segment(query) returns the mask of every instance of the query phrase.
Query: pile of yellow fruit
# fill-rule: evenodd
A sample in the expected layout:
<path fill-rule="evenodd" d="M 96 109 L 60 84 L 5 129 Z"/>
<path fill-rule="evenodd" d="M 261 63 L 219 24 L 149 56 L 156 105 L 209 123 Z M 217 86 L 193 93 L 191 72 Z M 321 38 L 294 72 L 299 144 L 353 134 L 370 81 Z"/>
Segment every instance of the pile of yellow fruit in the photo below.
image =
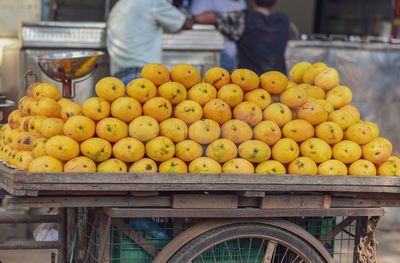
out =
<path fill-rule="evenodd" d="M 135 79 L 126 86 L 117 78 L 107 77 L 100 80 L 95 87 L 97 97 L 90 98 L 81 106 L 68 99 L 60 98 L 60 93 L 56 86 L 48 83 L 35 83 L 28 88 L 27 96 L 20 99 L 18 109 L 10 114 L 9 123 L 1 128 L 0 157 L 5 163 L 16 168 L 33 172 L 124 172 L 235 173 L 349 175 L 376 175 L 389 176 L 400 175 L 400 159 L 392 156 L 392 143 L 387 139 L 379 136 L 378 128 L 374 123 L 360 120 L 360 111 L 351 104 L 352 92 L 348 87 L 341 85 L 338 71 L 322 63 L 299 62 L 290 71 L 290 82 L 284 74 L 276 71 L 267 72 L 259 76 L 247 69 L 237 69 L 231 74 L 222 68 L 217 67 L 209 69 L 202 79 L 195 67 L 185 64 L 176 65 L 171 71 L 161 64 L 146 64 L 141 73 L 143 78 Z"/>

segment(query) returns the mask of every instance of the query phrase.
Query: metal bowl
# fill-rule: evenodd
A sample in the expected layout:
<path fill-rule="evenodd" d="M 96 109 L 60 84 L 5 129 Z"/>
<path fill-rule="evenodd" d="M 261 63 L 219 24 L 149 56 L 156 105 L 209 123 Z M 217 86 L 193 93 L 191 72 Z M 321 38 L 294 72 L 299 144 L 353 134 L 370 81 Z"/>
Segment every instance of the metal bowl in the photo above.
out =
<path fill-rule="evenodd" d="M 82 78 L 86 76 L 92 72 L 95 68 L 97 61 L 100 56 L 104 55 L 104 53 L 100 51 L 69 51 L 67 52 L 61 52 L 49 54 L 38 56 L 38 63 L 41 69 L 46 75 L 52 79 L 59 81 L 63 81 L 63 79 L 75 79 Z"/>

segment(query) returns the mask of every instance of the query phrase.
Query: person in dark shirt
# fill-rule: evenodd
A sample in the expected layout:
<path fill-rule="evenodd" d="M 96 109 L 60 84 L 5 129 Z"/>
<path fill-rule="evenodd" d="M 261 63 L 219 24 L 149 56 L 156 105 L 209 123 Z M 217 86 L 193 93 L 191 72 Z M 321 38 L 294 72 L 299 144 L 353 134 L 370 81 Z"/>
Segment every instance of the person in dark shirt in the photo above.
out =
<path fill-rule="evenodd" d="M 277 0 L 255 0 L 254 6 L 250 9 L 233 12 L 214 12 L 208 11 L 195 16 L 195 22 L 202 24 L 215 24 L 218 30 L 223 34 L 236 42 L 238 51 L 238 67 L 250 69 L 260 75 L 265 72 L 273 70 L 279 71 L 286 74 L 286 68 L 284 55 L 287 42 L 290 36 L 290 22 L 288 17 L 284 13 L 278 12 L 271 12 L 272 7 L 276 4 Z"/>

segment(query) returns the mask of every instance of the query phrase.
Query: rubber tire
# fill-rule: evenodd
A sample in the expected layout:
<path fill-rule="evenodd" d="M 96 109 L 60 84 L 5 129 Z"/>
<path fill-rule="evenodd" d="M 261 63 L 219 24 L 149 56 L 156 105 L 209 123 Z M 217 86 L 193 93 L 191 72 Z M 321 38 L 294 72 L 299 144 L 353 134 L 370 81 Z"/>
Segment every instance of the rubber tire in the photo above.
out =
<path fill-rule="evenodd" d="M 238 236 L 248 235 L 249 236 L 253 235 L 258 237 L 263 236 L 266 238 L 285 242 L 296 248 L 300 251 L 313 263 L 327 263 L 325 259 L 321 256 L 315 248 L 310 245 L 300 237 L 283 229 L 269 225 L 256 223 L 238 223 L 215 228 L 196 237 L 181 247 L 167 262 L 170 263 L 181 263 L 188 262 L 203 252 L 209 247 L 216 245 L 230 237 L 234 238 Z"/>

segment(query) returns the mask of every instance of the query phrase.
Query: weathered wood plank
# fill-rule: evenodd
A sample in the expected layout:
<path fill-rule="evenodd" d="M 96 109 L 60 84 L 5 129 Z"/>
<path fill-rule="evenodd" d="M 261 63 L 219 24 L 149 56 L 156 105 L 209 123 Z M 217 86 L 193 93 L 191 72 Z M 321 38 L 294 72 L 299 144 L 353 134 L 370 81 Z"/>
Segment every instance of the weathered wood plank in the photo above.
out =
<path fill-rule="evenodd" d="M 19 208 L 19 207 L 42 208 L 49 207 L 53 208 L 68 207 L 171 207 L 171 196 L 142 197 L 116 196 L 106 197 L 102 196 L 94 197 L 73 197 L 69 196 L 61 197 L 38 197 L 34 198 L 28 197 L 11 197 L 9 196 L 5 198 L 4 203 L 6 207 Z"/>
<path fill-rule="evenodd" d="M 183 218 L 181 217 L 190 218 L 257 218 L 280 217 L 301 217 L 305 216 L 312 217 L 351 216 L 383 216 L 384 212 L 383 208 L 341 208 L 319 209 L 250 209 L 252 208 L 246 209 L 167 209 L 169 208 L 161 209 L 145 208 L 141 209 L 137 208 L 104 208 L 105 213 L 112 217 L 118 218 L 131 217 L 135 218 L 148 217 L 170 217 Z"/>
<path fill-rule="evenodd" d="M 143 184 L 132 184 L 128 183 L 120 184 L 99 184 L 95 183 L 87 184 L 74 184 L 70 183 L 66 184 L 62 183 L 50 184 L 30 183 L 17 186 L 19 187 L 15 191 L 20 189 L 42 191 L 161 191 L 254 191 L 279 192 L 312 192 L 316 191 L 321 192 L 348 192 L 383 193 L 400 193 L 400 187 L 392 186 L 374 186 L 362 185 L 358 186 L 348 185 L 316 185 L 294 184 L 278 184 L 274 185 L 266 182 L 255 184 L 249 184 L 245 183 L 239 184 L 216 184 L 206 182 L 202 183 L 185 184 L 165 183 Z M 22 192 L 19 194 L 15 193 L 15 195 L 26 195 L 26 193 Z"/>
<path fill-rule="evenodd" d="M 263 191 L 239 191 L 238 194 L 239 196 L 246 197 L 265 197 L 265 192 Z"/>
<path fill-rule="evenodd" d="M 239 199 L 237 195 L 199 195 L 191 194 L 193 195 L 187 194 L 174 194 L 172 197 L 172 207 L 177 209 L 190 208 L 196 208 L 200 209 L 205 208 L 214 208 L 212 209 L 221 208 L 238 208 L 238 199 Z"/>
<path fill-rule="evenodd" d="M 262 198 L 260 205 L 261 210 L 262 209 L 285 208 L 330 208 L 331 204 L 331 197 L 327 195 L 318 195 L 320 196 L 314 195 L 273 195 Z"/>

